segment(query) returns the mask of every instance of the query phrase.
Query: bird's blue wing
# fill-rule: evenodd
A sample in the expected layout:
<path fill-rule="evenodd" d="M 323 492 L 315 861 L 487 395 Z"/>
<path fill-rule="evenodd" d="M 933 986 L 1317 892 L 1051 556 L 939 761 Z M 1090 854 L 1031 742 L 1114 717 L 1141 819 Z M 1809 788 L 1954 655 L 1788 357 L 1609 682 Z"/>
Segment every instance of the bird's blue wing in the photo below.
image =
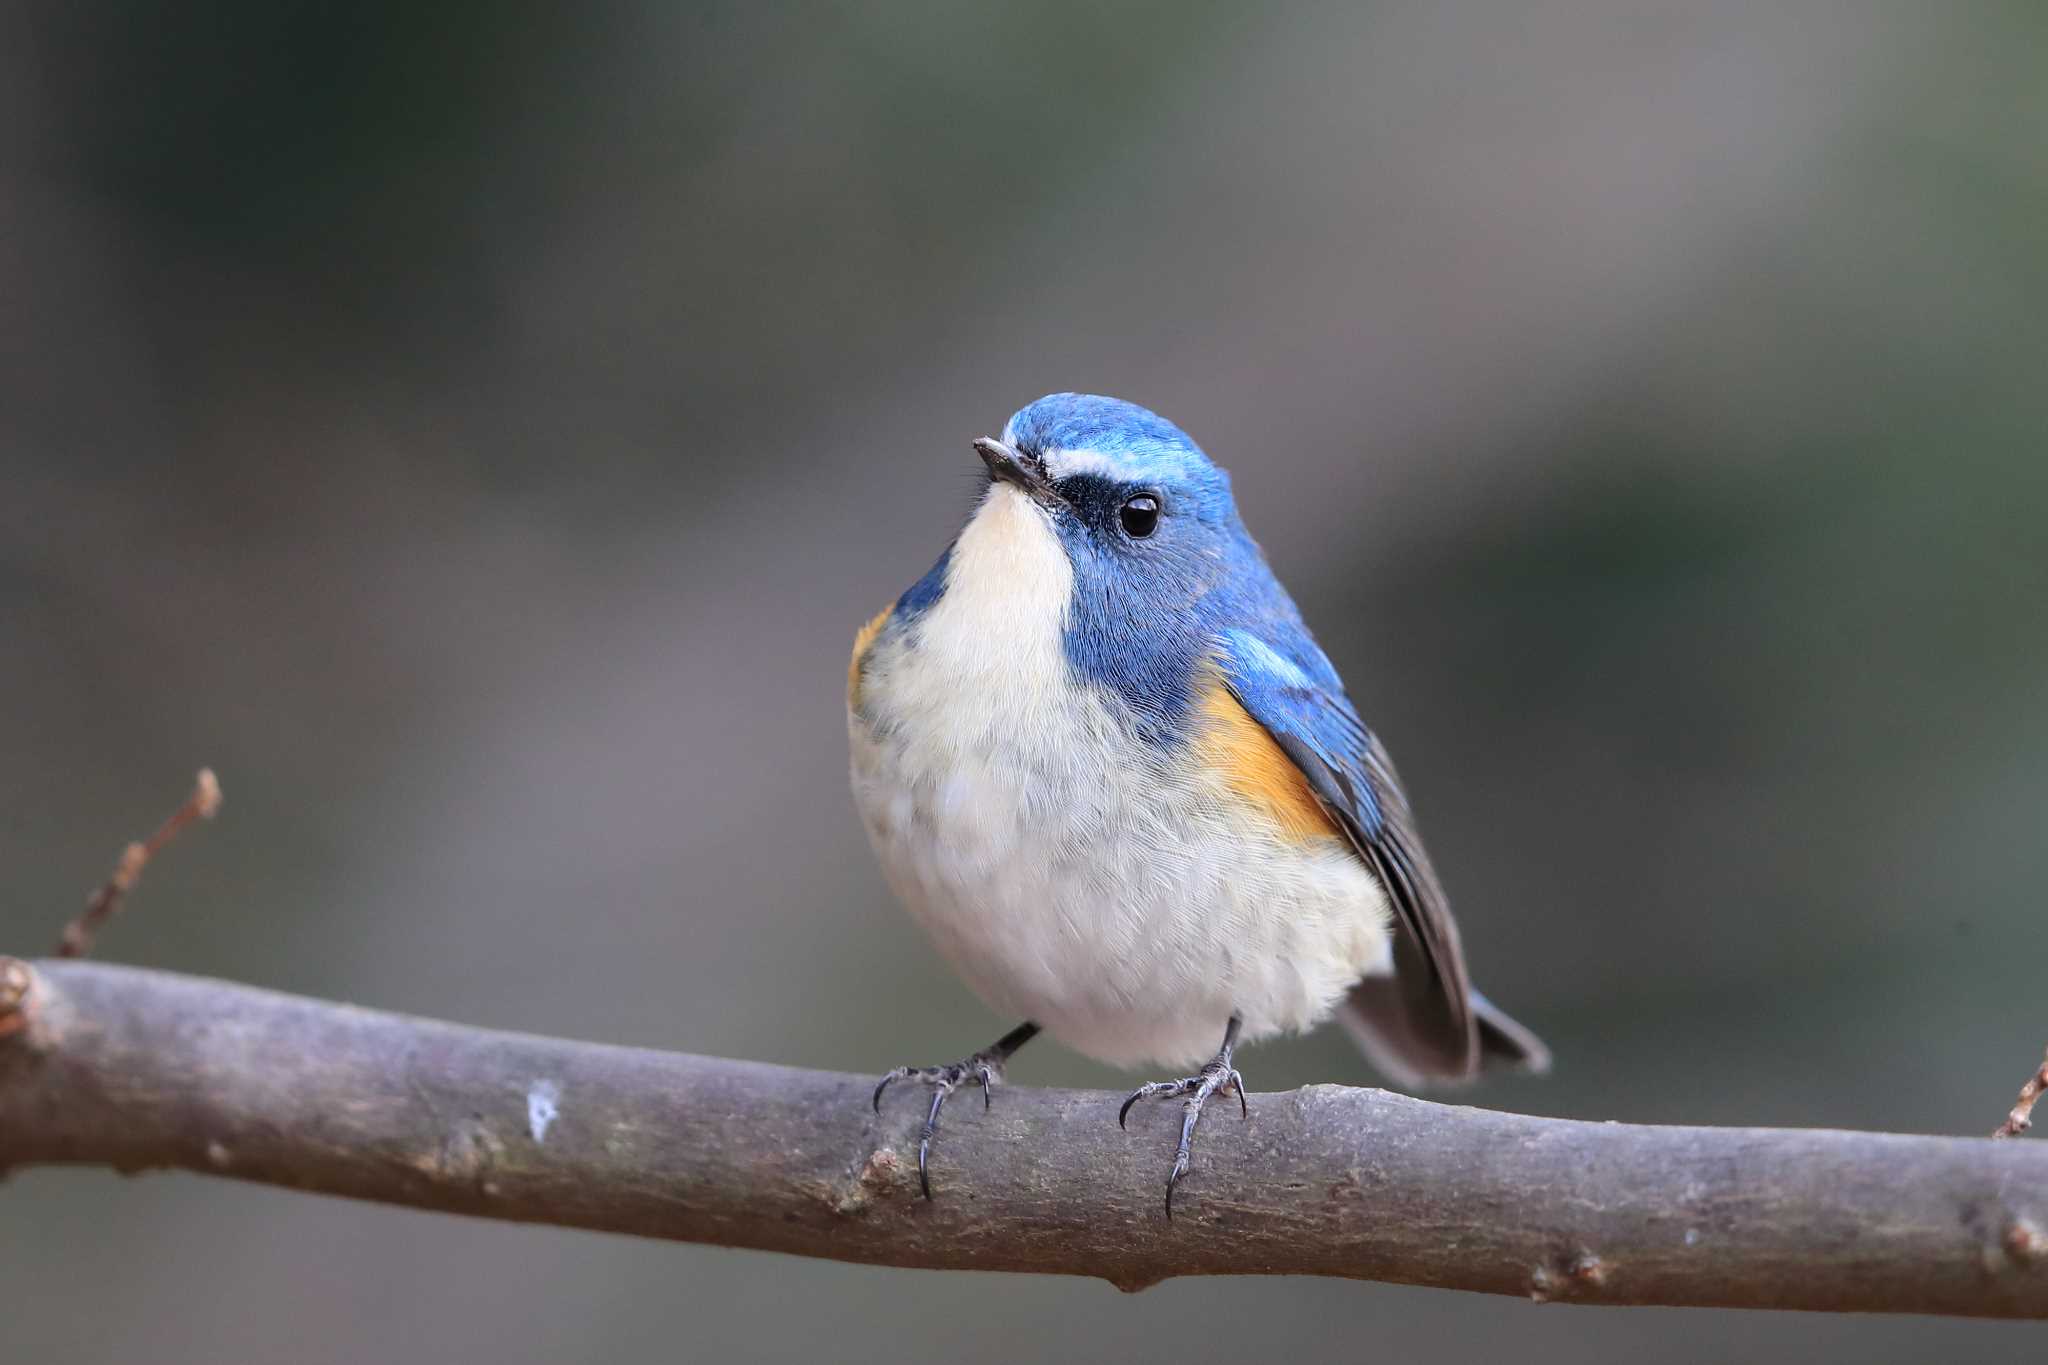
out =
<path fill-rule="evenodd" d="M 1225 682 L 1240 704 L 1263 726 L 1306 778 L 1312 791 L 1383 885 L 1394 910 L 1394 978 L 1366 978 L 1346 1001 L 1346 1022 L 1382 1068 L 1402 1079 L 1465 1079 L 1478 1071 L 1480 1038 L 1459 938 L 1445 895 L 1422 844 L 1406 798 L 1387 752 L 1359 718 L 1328 659 L 1293 612 L 1282 610 L 1250 627 L 1225 628 L 1217 639 Z"/>

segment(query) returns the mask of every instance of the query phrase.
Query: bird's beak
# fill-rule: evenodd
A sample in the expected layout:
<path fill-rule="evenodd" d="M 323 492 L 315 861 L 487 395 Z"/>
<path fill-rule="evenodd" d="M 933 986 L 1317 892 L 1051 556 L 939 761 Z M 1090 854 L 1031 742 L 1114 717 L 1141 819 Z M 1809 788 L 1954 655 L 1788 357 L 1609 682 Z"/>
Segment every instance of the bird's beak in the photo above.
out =
<path fill-rule="evenodd" d="M 974 447 L 995 479 L 1018 487 L 1041 504 L 1052 505 L 1062 500 L 1045 474 L 1043 463 L 1035 456 L 1016 450 L 997 439 L 985 437 L 974 440 Z"/>

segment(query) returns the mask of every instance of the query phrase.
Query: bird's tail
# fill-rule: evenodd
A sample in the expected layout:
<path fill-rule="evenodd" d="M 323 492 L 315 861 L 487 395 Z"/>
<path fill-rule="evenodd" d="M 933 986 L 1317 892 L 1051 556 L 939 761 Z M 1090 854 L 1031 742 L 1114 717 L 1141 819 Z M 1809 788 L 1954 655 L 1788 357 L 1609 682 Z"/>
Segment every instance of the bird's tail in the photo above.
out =
<path fill-rule="evenodd" d="M 1484 1071 L 1511 1070 L 1540 1074 L 1549 1071 L 1552 1055 L 1536 1035 L 1475 990 L 1468 996 L 1477 1034 L 1476 1063 L 1471 1052 L 1456 1056 L 1445 1049 L 1439 1032 L 1421 1026 L 1394 978 L 1375 976 L 1357 983 L 1338 1010 L 1338 1018 L 1374 1067 L 1391 1082 L 1405 1089 L 1469 1082 Z"/>

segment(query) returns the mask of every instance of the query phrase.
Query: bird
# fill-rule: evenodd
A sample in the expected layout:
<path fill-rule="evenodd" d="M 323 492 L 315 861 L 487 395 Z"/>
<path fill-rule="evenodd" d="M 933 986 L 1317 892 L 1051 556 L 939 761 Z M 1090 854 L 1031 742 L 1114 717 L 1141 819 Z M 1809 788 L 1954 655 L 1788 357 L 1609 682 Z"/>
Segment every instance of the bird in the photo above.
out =
<path fill-rule="evenodd" d="M 1382 1076 L 1404 1086 L 1468 1081 L 1487 1068 L 1548 1069 L 1545 1045 L 1472 988 L 1457 928 L 1392 762 L 1238 514 L 1229 477 L 1181 428 L 1143 407 L 1111 397 L 1059 392 L 1026 405 L 994 436 L 972 442 L 986 476 L 967 521 L 927 572 L 858 631 L 846 676 L 853 799 L 889 886 L 967 985 L 996 1013 L 1022 1021 L 995 1043 L 949 1065 L 895 1067 L 874 1089 L 876 1113 L 892 1083 L 918 1082 L 931 1092 L 917 1151 L 921 1192 L 931 1197 L 929 1155 L 946 1098 L 978 1084 L 986 1108 L 1011 1056 L 1041 1033 L 1101 1063 L 1188 1073 L 1137 1087 L 1122 1103 L 1120 1125 L 1140 1100 L 1180 1098 L 1181 1132 L 1165 1186 L 1169 1220 L 1205 1104 L 1219 1093 L 1249 1113 L 1238 1048 L 1338 1018 Z"/>

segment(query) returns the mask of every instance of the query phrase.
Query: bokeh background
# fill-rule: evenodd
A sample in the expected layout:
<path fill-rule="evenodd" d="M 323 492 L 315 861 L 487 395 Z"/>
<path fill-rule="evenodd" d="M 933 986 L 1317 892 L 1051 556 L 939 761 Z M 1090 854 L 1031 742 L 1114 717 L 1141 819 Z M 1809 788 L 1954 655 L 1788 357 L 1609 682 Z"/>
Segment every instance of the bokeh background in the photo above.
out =
<path fill-rule="evenodd" d="M 226 783 L 224 818 L 153 869 L 104 956 L 497 1026 L 863 1071 L 959 1055 L 999 1031 L 888 900 L 844 791 L 843 663 L 853 629 L 929 564 L 966 508 L 978 469 L 967 442 L 1049 389 L 1110 391 L 1172 415 L 1234 471 L 1246 516 L 1403 766 L 1486 987 L 1555 1045 L 1555 1077 L 1482 1087 L 1478 1103 L 1579 1116 L 1979 1133 L 1996 1123 L 2048 1034 L 2045 366 L 2048 295 L 2048 17 L 2031 4 L 1028 6 L 254 3 L 5 6 L 0 28 L 0 947 L 35 952 L 204 762 Z M 10 1357 L 29 1360 L 1093 1359 L 1922 1360 L 2038 1347 L 2026 1327 L 1759 1314 L 1565 1309 L 1441 1292 L 1301 1280 L 1173 1282 L 1132 1299 L 1094 1282 L 914 1274 L 421 1215 L 180 1176 L 26 1171 L 0 1187 L 0 1296 Z M 1245 1064 L 1259 1089 L 1369 1076 L 1337 1035 L 1261 1047 Z M 1125 1083 L 1049 1046 L 1015 1064 L 1020 1083 Z"/>

